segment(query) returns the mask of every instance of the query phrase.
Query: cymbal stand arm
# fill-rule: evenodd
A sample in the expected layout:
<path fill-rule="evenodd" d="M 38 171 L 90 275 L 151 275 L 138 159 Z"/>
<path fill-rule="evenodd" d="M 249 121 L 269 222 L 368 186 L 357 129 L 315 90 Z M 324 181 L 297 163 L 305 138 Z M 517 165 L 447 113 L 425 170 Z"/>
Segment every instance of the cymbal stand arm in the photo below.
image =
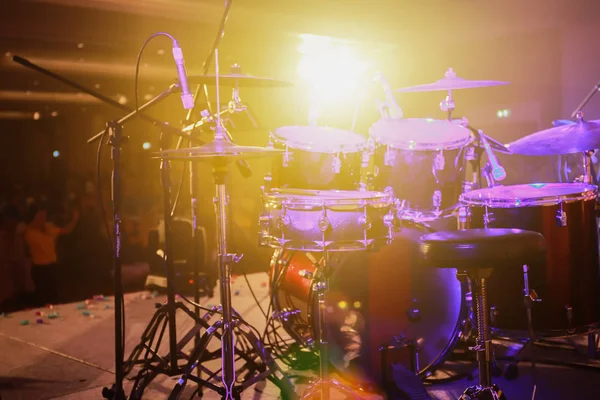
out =
<path fill-rule="evenodd" d="M 573 112 L 570 117 L 574 119 L 582 112 L 582 110 L 587 104 L 595 94 L 596 92 L 600 91 L 600 80 L 592 89 L 584 99 L 577 107 Z"/>

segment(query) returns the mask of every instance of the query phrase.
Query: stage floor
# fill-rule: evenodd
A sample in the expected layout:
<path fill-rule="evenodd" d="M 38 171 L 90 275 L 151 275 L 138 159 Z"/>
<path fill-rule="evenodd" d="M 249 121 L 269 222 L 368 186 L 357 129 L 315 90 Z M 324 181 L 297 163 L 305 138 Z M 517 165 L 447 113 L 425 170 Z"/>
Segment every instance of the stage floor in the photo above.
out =
<path fill-rule="evenodd" d="M 40 309 L 21 311 L 0 317 L 0 400 L 76 399 L 81 400 L 102 398 L 101 391 L 104 386 L 110 386 L 114 379 L 114 311 L 112 297 L 102 300 L 59 305 L 49 309 Z M 589 399 L 598 397 L 597 383 L 600 378 L 600 369 L 542 365 L 538 364 L 536 371 L 538 385 L 536 398 L 545 400 L 556 399 Z M 165 296 L 154 296 L 148 292 L 126 294 L 126 358 L 137 343 L 155 310 L 155 303 L 165 302 Z M 233 290 L 236 294 L 233 299 L 234 308 L 247 320 L 261 331 L 264 327 L 264 318 L 252 297 L 244 279 L 238 278 L 233 281 Z M 494 378 L 509 400 L 532 399 L 532 377 L 530 363 L 521 363 L 519 379 L 508 381 L 502 378 Z M 457 381 L 426 386 L 432 399 L 457 399 L 465 387 L 475 382 L 463 379 Z M 144 399 L 166 399 L 180 376 L 172 377 L 160 377 L 154 380 L 145 393 Z M 244 399 L 274 399 L 279 397 L 279 390 L 271 382 L 257 384 L 241 394 Z M 266 308 L 268 301 L 267 275 L 262 273 L 249 275 L 250 282 L 258 298 Z M 191 320 L 181 316 L 178 320 L 179 332 L 185 332 L 193 326 Z M 553 359 L 572 357 L 571 352 L 553 350 Z M 203 398 L 210 399 L 221 398 L 215 393 L 206 390 Z M 219 302 L 215 299 L 203 299 L 202 304 L 213 305 Z M 296 389 L 301 395 L 306 386 L 297 382 Z M 58 312 L 60 317 L 53 319 L 47 318 L 49 312 Z M 333 392 L 331 398 L 344 398 Z M 43 324 L 35 323 L 38 318 L 43 318 Z M 366 395 L 367 398 L 381 398 L 375 395 Z M 35 314 L 40 311 L 45 313 L 42 317 Z M 133 385 L 126 381 L 126 389 Z M 25 320 L 29 320 L 29 325 L 23 325 Z M 191 387 L 187 393 L 192 394 Z"/>

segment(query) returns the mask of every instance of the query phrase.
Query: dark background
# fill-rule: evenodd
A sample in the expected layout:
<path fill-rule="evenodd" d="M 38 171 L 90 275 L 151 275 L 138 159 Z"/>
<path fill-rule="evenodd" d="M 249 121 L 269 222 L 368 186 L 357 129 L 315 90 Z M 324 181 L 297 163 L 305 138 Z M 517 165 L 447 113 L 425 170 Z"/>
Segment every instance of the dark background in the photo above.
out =
<path fill-rule="evenodd" d="M 360 53 L 371 60 L 373 70 L 381 70 L 393 88 L 432 82 L 441 78 L 450 66 L 463 78 L 510 81 L 511 86 L 455 91 L 456 116 L 462 116 L 494 138 L 505 143 L 550 126 L 553 119 L 566 118 L 600 77 L 599 2 L 592 0 L 508 0 L 500 2 L 469 0 L 425 1 L 376 0 L 320 1 L 234 0 L 220 52 L 222 73 L 234 62 L 240 63 L 245 73 L 295 81 L 296 87 L 279 89 L 244 89 L 240 94 L 261 126 L 256 130 L 245 115 L 235 115 L 238 128 L 231 131 L 238 143 L 266 145 L 269 130 L 284 125 L 307 124 L 308 90 L 297 75 L 299 34 L 327 35 L 354 41 Z M 74 174 L 91 176 L 95 170 L 96 146 L 85 144 L 86 139 L 103 129 L 106 120 L 121 117 L 123 112 L 12 62 L 12 55 L 20 56 L 117 100 L 124 95 L 127 105 L 133 107 L 134 64 L 140 47 L 148 35 L 161 30 L 175 35 L 183 49 L 189 75 L 198 74 L 215 35 L 225 2 L 206 0 L 125 0 L 117 2 L 105 0 L 3 0 L 0 6 L 0 171 L 3 184 L 29 182 L 38 185 L 59 184 Z M 259 188 L 269 165 L 262 161 L 250 161 L 254 175 L 245 181 L 234 168 L 231 175 L 232 221 L 238 228 L 233 235 L 234 250 L 246 253 L 245 266 L 265 270 L 269 250 L 256 248 L 256 214 L 260 207 Z M 131 141 L 124 150 L 125 183 L 144 182 L 144 195 L 156 196 L 160 187 L 158 163 L 149 156 L 157 147 L 157 130 L 144 122 L 135 121 L 125 127 Z M 139 102 L 165 89 L 176 77 L 169 40 L 160 37 L 149 44 L 142 60 Z M 509 174 L 506 184 L 557 180 L 554 157 L 499 156 Z M 444 117 L 438 106 L 444 92 L 396 95 L 406 117 Z M 321 123 L 349 130 L 356 96 L 346 96 L 324 110 Z M 384 97 L 378 86 L 368 92 L 358 117 L 356 131 L 365 135 L 379 116 L 374 101 Z M 210 168 L 201 167 L 203 213 L 200 220 L 211 231 L 214 222 Z M 185 116 L 177 95 L 149 112 L 153 115 L 177 125 Z M 591 101 L 584 113 L 587 119 L 600 118 L 600 95 Z M 111 165 L 106 151 L 102 161 L 103 177 L 108 177 Z M 510 108 L 511 118 L 498 119 L 496 111 Z M 186 214 L 188 201 L 183 196 L 179 214 Z M 230 88 L 222 88 L 221 96 L 228 101 Z M 153 143 L 151 151 L 141 149 L 144 141 Z M 174 181 L 179 179 L 180 167 L 175 167 Z M 61 151 L 58 159 L 51 156 L 54 150 Z M 32 119 L 37 111 L 41 119 Z"/>

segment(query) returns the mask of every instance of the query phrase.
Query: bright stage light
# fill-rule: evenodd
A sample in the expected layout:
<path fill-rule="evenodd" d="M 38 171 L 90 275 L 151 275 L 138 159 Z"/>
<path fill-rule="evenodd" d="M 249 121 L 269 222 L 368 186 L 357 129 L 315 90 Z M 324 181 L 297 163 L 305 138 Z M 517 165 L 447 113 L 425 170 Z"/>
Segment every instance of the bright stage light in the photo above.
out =
<path fill-rule="evenodd" d="M 357 89 L 369 65 L 366 61 L 360 59 L 355 46 L 350 42 L 323 36 L 309 35 L 299 35 L 302 41 L 297 50 L 302 54 L 298 68 L 298 73 L 310 88 L 312 100 L 322 104 L 338 101 L 359 95 Z"/>

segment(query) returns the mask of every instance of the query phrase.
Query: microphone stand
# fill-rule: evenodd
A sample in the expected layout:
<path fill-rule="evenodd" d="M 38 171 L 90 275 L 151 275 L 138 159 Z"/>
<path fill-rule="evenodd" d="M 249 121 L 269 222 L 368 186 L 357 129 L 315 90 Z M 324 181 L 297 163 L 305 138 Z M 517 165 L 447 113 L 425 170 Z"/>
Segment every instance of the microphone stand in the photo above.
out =
<path fill-rule="evenodd" d="M 107 134 L 109 138 L 108 142 L 112 149 L 111 155 L 113 160 L 112 189 L 113 217 L 114 230 L 113 257 L 115 304 L 115 383 L 111 389 L 103 388 L 102 393 L 103 397 L 115 400 L 126 400 L 123 388 L 123 382 L 125 374 L 123 359 L 124 355 L 123 330 L 123 324 L 124 304 L 123 300 L 121 250 L 121 220 L 120 216 L 121 208 L 121 147 L 127 138 L 122 136 L 122 125 L 135 116 L 159 126 L 163 131 L 188 139 L 200 145 L 204 144 L 204 142 L 194 138 L 189 134 L 171 126 L 166 123 L 143 114 L 141 112 L 157 104 L 179 89 L 178 85 L 174 84 L 154 98 L 139 107 L 137 111 L 125 106 L 90 89 L 35 64 L 19 56 L 14 56 L 13 61 L 50 77 L 89 95 L 103 102 L 125 111 L 129 111 L 128 115 L 120 119 L 107 122 L 105 130 L 88 139 L 87 143 L 92 143 L 100 139 Z"/>
<path fill-rule="evenodd" d="M 121 218 L 120 214 L 122 201 L 121 190 L 121 145 L 128 140 L 122 136 L 122 126 L 141 112 L 165 99 L 177 90 L 178 85 L 174 84 L 160 94 L 143 105 L 137 110 L 120 119 L 107 122 L 107 127 L 105 131 L 89 139 L 86 143 L 91 143 L 102 138 L 106 134 L 110 135 L 108 143 L 112 148 L 111 152 L 113 164 L 112 183 L 113 222 L 114 226 L 113 261 L 115 309 L 115 383 L 112 388 L 103 388 L 102 393 L 103 397 L 112 400 L 126 400 L 123 384 L 125 374 L 124 361 L 124 334 L 123 330 L 124 308 L 123 290 L 121 273 L 122 269 L 121 256 Z"/>
<path fill-rule="evenodd" d="M 48 76 L 71 87 L 89 95 L 101 101 L 114 107 L 133 114 L 135 110 L 88 88 L 57 74 L 39 66 L 31 62 L 24 58 L 14 55 L 13 61 L 23 66 L 31 69 Z M 140 118 L 168 132 L 193 141 L 200 145 L 204 144 L 204 141 L 199 140 L 162 121 L 149 116 L 145 114 L 139 114 Z M 138 109 L 141 111 L 148 106 L 162 100 L 163 92 Z M 103 136 L 104 130 L 88 140 L 89 144 Z"/>

